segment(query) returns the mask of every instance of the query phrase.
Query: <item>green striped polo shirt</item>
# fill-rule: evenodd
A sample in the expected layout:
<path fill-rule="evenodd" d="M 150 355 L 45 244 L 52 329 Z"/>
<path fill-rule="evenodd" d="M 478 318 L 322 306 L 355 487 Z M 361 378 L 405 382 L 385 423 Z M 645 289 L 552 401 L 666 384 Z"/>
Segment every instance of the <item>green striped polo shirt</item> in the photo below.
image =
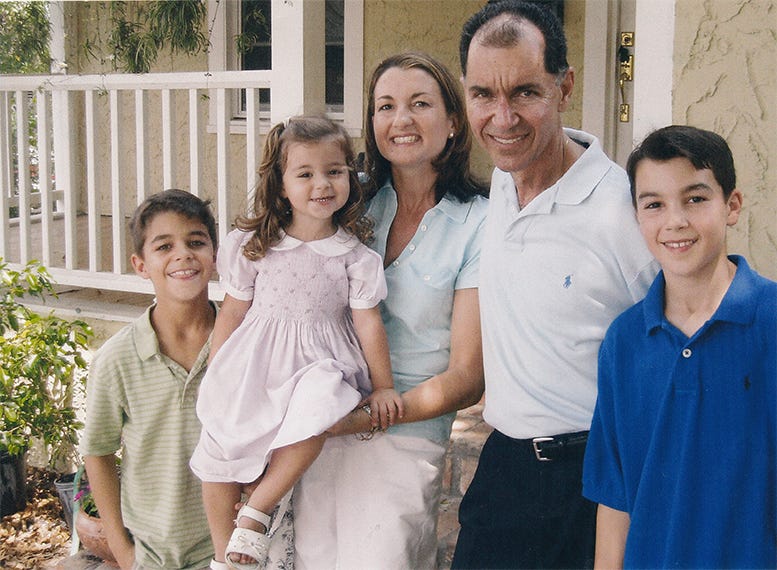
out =
<path fill-rule="evenodd" d="M 195 410 L 198 388 L 206 368 L 210 339 L 205 343 L 190 373 L 160 352 L 157 336 L 149 321 L 153 305 L 140 317 L 106 342 L 96 353 L 89 371 L 85 428 L 79 449 L 83 455 L 100 456 L 112 454 L 121 449 L 121 503 L 124 523 L 134 537 L 136 548 L 136 562 L 144 569 L 195 569 L 207 567 L 213 551 L 201 496 L 201 484 L 188 467 L 189 459 L 198 441 L 201 427 Z"/>

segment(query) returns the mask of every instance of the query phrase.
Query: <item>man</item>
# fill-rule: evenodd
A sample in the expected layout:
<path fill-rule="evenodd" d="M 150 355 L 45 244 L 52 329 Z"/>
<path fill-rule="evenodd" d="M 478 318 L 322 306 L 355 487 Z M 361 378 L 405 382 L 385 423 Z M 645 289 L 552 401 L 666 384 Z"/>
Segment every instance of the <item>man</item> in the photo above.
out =
<path fill-rule="evenodd" d="M 595 536 L 595 505 L 581 496 L 582 459 L 596 398 L 597 351 L 608 325 L 617 315 L 643 297 L 657 270 L 648 250 L 640 244 L 625 172 L 606 157 L 597 138 L 586 133 L 563 128 L 561 116 L 569 104 L 575 77 L 566 60 L 566 39 L 555 15 L 535 4 L 509 1 L 487 5 L 464 25 L 460 49 L 468 118 L 476 137 L 495 163 L 481 259 L 480 296 L 486 382 L 485 420 L 496 429 L 484 446 L 477 471 L 460 507 L 461 530 L 453 562 L 453 568 L 592 567 Z"/>

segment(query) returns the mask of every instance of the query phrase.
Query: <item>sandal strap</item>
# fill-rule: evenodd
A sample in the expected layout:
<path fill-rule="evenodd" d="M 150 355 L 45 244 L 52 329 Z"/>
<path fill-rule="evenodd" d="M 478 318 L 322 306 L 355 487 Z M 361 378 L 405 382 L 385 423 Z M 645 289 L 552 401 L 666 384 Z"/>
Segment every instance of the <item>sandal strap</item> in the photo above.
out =
<path fill-rule="evenodd" d="M 211 570 L 229 570 L 229 567 L 226 562 L 219 562 L 214 559 L 212 559 L 210 563 L 209 568 Z"/>
<path fill-rule="evenodd" d="M 265 529 L 269 529 L 271 519 L 269 515 L 250 506 L 246 502 L 238 512 L 235 521 L 236 525 L 241 517 L 247 517 L 265 526 Z"/>
<path fill-rule="evenodd" d="M 253 570 L 264 567 L 268 555 L 269 547 L 269 539 L 266 534 L 251 530 L 246 528 L 239 527 L 234 529 L 225 552 L 225 556 L 229 567 L 241 570 Z M 254 563 L 243 564 L 235 562 L 231 559 L 231 554 L 241 554 L 246 555 L 254 559 Z"/>

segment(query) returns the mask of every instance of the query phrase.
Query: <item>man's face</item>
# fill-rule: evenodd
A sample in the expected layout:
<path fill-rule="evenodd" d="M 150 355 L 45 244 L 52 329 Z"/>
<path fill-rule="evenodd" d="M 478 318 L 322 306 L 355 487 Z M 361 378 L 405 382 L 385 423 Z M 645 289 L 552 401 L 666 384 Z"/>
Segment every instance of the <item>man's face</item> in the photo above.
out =
<path fill-rule="evenodd" d="M 561 113 L 566 109 L 573 84 L 573 74 L 569 70 L 561 79 L 545 71 L 544 58 L 544 39 L 538 28 L 526 23 L 524 36 L 512 47 L 487 47 L 480 44 L 477 33 L 468 50 L 467 74 L 463 79 L 468 118 L 473 131 L 480 144 L 486 149 L 495 165 L 502 170 L 509 172 L 519 172 L 547 167 L 542 160 L 550 144 L 558 143 L 561 132 Z"/>

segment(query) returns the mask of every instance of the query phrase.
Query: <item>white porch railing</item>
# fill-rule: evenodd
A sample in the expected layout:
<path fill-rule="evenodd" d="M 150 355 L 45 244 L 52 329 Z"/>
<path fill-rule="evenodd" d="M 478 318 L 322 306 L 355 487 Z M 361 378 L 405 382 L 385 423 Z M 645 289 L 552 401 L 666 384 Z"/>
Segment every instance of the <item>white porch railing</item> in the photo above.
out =
<path fill-rule="evenodd" d="M 128 271 L 130 248 L 126 233 L 128 218 L 136 205 L 151 193 L 175 186 L 212 200 L 220 238 L 226 235 L 236 212 L 243 207 L 247 194 L 254 185 L 260 152 L 259 89 L 271 88 L 270 71 L 122 75 L 2 77 L 0 88 L 0 256 L 14 267 L 38 258 L 62 285 L 151 293 L 150 284 Z M 245 135 L 230 135 L 234 99 L 241 88 L 246 90 Z M 222 293 L 215 282 L 210 295 L 217 299 Z"/>

